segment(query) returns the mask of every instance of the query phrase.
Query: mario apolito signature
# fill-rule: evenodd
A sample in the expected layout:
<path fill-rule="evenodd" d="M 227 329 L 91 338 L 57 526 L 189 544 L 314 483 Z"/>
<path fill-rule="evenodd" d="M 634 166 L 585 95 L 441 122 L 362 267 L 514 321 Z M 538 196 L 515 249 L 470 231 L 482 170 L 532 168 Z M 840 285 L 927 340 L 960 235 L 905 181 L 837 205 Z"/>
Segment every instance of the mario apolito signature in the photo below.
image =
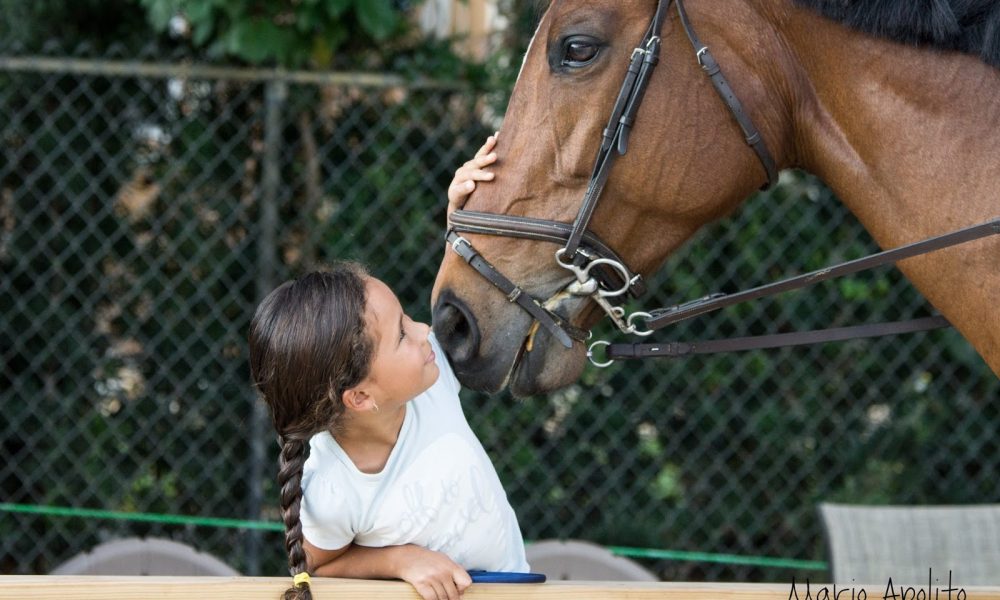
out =
<path fill-rule="evenodd" d="M 926 587 L 907 586 L 894 584 L 893 579 L 889 577 L 884 591 L 881 596 L 882 600 L 966 600 L 967 594 L 965 588 L 953 586 L 952 581 L 952 570 L 948 571 L 948 587 L 942 588 L 938 585 L 933 585 L 933 576 L 932 569 L 928 569 L 928 577 Z M 864 587 L 840 587 L 836 584 L 812 588 L 808 577 L 805 582 L 805 589 L 801 590 L 793 576 L 788 600 L 868 600 L 868 593 Z"/>

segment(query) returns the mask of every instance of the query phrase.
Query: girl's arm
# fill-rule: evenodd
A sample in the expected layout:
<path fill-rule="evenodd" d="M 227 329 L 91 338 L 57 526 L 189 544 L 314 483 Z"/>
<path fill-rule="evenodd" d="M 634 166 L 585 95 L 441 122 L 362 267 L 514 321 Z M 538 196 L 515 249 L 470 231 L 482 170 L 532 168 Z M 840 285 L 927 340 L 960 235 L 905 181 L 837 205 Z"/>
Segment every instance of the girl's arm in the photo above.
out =
<path fill-rule="evenodd" d="M 493 150 L 496 144 L 498 132 L 487 138 L 484 144 L 477 152 L 473 158 L 458 168 L 448 189 L 448 205 L 447 214 L 450 215 L 452 211 L 463 207 L 468 197 L 475 189 L 477 181 L 491 181 L 494 177 L 494 173 L 484 168 L 496 162 L 497 156 Z"/>
<path fill-rule="evenodd" d="M 468 573 L 444 554 L 413 545 L 394 546 L 375 548 L 351 544 L 337 550 L 324 550 L 304 541 L 310 571 L 319 576 L 367 579 L 401 579 L 410 583 L 425 600 L 435 600 L 440 599 L 457 600 L 468 586 L 472 583 Z"/>

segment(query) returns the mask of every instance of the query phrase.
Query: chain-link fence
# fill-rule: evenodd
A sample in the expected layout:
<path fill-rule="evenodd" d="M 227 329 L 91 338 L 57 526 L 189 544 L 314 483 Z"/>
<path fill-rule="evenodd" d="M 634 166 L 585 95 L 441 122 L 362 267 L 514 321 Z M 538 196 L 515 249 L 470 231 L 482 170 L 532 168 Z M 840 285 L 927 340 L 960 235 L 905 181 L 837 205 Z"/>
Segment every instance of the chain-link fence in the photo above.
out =
<path fill-rule="evenodd" d="M 491 131 L 489 99 L 456 86 L 408 83 L 388 76 L 281 74 L 161 64 L 6 58 L 0 64 L 0 353 L 0 444 L 0 573 L 42 573 L 101 541 L 134 534 L 172 537 L 213 553 L 246 574 L 284 574 L 281 534 L 259 522 L 278 523 L 275 436 L 248 383 L 246 329 L 256 301 L 276 284 L 317 263 L 344 257 L 362 260 L 393 287 L 413 317 L 427 321 L 430 286 L 442 254 L 445 189 L 453 171 Z M 466 413 L 498 468 L 527 539 L 586 538 L 638 556 L 664 578 L 762 581 L 822 576 L 825 555 L 815 505 L 826 500 L 880 503 L 968 503 L 1000 500 L 999 381 L 957 333 L 948 331 L 902 337 L 588 369 L 578 386 L 526 401 L 465 393 Z M 713 292 L 743 288 L 876 250 L 869 237 L 823 186 L 807 175 L 786 172 L 775 191 L 757 196 L 733 217 L 704 231 L 661 269 L 642 305 L 661 306 Z M 890 268 L 739 307 L 662 333 L 678 340 L 730 336 L 921 316 L 929 310 L 922 298 Z M 253 521 L 235 525 L 205 517 Z"/>

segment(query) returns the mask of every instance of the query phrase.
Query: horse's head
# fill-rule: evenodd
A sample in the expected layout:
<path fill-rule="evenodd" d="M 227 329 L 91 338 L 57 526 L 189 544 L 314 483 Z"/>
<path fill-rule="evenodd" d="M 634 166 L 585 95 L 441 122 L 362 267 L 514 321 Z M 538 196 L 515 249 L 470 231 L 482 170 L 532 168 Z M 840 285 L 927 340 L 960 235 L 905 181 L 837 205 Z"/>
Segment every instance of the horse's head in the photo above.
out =
<path fill-rule="evenodd" d="M 606 122 L 617 97 L 629 58 L 649 26 L 657 1 L 556 0 L 545 13 L 532 41 L 510 101 L 497 147 L 496 182 L 479 186 L 465 208 L 470 210 L 572 223 L 580 207 Z M 589 228 L 636 272 L 649 273 L 701 225 L 722 215 L 764 182 L 764 170 L 698 63 L 673 8 L 661 29 L 663 47 L 633 128 L 627 154 L 618 158 Z M 438 274 L 432 299 L 435 331 L 464 386 L 495 392 L 508 384 L 516 395 L 527 395 L 566 386 L 578 377 L 585 362 L 586 346 L 576 341 L 568 350 L 544 330 L 536 331 L 533 320 L 449 249 Z M 763 19 L 743 2 L 687 2 L 690 21 L 718 61 L 766 139 L 775 130 L 756 109 L 775 102 L 757 61 L 774 38 Z M 560 294 L 574 278 L 554 260 L 557 243 L 470 234 L 466 237 L 503 274 L 538 299 L 577 327 L 590 328 L 603 314 L 590 298 Z"/>

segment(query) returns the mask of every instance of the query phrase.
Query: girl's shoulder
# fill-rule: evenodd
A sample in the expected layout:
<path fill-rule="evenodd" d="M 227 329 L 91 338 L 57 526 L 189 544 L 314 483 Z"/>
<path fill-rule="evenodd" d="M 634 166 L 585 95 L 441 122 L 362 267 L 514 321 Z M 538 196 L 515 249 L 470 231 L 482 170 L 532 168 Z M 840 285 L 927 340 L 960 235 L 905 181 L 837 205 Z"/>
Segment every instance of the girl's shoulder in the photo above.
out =
<path fill-rule="evenodd" d="M 318 482 L 331 482 L 335 484 L 348 475 L 348 471 L 346 461 L 350 460 L 344 451 L 328 431 L 322 431 L 310 437 L 310 452 L 303 469 L 303 485 L 314 479 Z"/>

